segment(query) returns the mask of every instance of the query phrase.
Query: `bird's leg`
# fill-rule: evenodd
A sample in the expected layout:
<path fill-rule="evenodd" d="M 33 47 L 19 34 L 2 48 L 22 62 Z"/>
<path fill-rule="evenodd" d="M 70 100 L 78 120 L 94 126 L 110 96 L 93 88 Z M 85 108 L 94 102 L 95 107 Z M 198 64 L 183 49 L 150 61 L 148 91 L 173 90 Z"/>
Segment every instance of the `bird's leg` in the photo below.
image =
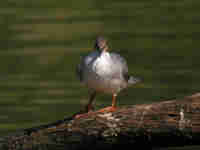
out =
<path fill-rule="evenodd" d="M 75 114 L 75 117 L 73 118 L 78 118 L 82 117 L 87 116 L 87 114 L 92 112 L 93 107 L 92 104 L 96 96 L 96 92 L 93 92 L 90 96 L 88 104 L 87 104 L 85 109 L 80 111 L 79 113 Z"/>
<path fill-rule="evenodd" d="M 93 92 L 90 96 L 90 98 L 88 104 L 86 106 L 86 112 L 88 113 L 93 111 L 93 105 L 92 105 L 94 100 L 96 96 L 96 92 Z"/>
<path fill-rule="evenodd" d="M 117 94 L 113 94 L 112 97 L 112 105 L 110 106 L 99 110 L 98 112 L 111 112 L 116 111 L 116 98 Z"/>
<path fill-rule="evenodd" d="M 117 94 L 113 94 L 112 97 L 112 108 L 116 109 L 116 98 Z"/>

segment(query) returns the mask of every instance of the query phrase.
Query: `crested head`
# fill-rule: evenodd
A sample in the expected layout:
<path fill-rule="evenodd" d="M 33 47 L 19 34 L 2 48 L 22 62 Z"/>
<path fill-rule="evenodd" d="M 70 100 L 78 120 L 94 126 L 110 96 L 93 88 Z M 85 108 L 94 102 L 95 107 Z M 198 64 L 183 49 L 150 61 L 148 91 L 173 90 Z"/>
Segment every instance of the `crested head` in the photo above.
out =
<path fill-rule="evenodd" d="M 107 51 L 108 49 L 107 41 L 103 36 L 99 36 L 96 38 L 95 45 L 95 49 L 102 51 Z"/>

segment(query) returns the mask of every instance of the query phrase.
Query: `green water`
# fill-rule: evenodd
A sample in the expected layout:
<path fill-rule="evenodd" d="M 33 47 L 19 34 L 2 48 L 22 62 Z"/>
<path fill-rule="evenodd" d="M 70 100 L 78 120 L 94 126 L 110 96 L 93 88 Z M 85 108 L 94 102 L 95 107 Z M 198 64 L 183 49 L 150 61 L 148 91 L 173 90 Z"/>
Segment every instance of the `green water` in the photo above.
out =
<path fill-rule="evenodd" d="M 13 1 L 1 2 L 0 9 L 0 131 L 1 135 L 5 135 L 10 132 L 23 128 L 27 128 L 61 119 L 78 111 L 83 105 L 87 103 L 88 96 L 87 89 L 81 85 L 75 75 L 75 67 L 79 61 L 81 56 L 86 54 L 92 50 L 95 37 L 100 34 L 107 37 L 112 50 L 119 53 L 127 59 L 130 74 L 140 77 L 145 81 L 138 86 L 127 89 L 118 96 L 118 105 L 127 105 L 149 103 L 170 99 L 179 98 L 198 92 L 200 88 L 200 81 L 199 79 L 200 71 L 199 67 L 200 47 L 199 41 L 200 37 L 200 21 L 199 17 L 200 11 L 200 1 L 196 0 L 151 0 L 103 0 L 99 1 L 95 0 L 62 0 L 58 1 L 48 0 L 34 0 L 29 1 L 23 0 L 11 0 Z M 111 97 L 107 95 L 98 95 L 95 105 L 100 108 L 111 104 Z"/>

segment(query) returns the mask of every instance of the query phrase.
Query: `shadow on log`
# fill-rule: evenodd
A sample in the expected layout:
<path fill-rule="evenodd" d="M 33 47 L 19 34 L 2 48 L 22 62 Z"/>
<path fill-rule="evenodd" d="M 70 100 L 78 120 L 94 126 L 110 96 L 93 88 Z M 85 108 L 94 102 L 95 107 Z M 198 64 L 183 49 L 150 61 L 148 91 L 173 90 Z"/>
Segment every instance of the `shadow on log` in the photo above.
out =
<path fill-rule="evenodd" d="M 54 123 L 38 127 L 27 129 L 6 137 L 2 137 L 0 140 L 0 150 L 71 150 L 94 149 L 111 149 L 118 148 L 125 145 L 127 146 L 149 149 L 156 147 L 182 146 L 189 145 L 200 145 L 200 93 L 197 94 L 180 99 L 167 101 L 158 103 L 128 106 L 120 108 L 116 111 L 111 113 L 93 113 L 77 119 L 73 119 L 73 117 L 58 121 Z"/>

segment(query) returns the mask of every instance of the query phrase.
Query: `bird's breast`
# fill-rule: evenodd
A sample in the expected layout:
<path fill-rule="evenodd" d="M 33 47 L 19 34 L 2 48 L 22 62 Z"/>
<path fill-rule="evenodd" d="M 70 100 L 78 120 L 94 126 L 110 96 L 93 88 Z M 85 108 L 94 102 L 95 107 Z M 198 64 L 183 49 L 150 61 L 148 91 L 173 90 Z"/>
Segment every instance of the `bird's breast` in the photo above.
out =
<path fill-rule="evenodd" d="M 94 61 L 93 66 L 92 68 L 94 72 L 98 74 L 100 76 L 106 76 L 112 74 L 112 61 L 110 56 L 109 53 L 105 52 L 102 54 Z"/>

